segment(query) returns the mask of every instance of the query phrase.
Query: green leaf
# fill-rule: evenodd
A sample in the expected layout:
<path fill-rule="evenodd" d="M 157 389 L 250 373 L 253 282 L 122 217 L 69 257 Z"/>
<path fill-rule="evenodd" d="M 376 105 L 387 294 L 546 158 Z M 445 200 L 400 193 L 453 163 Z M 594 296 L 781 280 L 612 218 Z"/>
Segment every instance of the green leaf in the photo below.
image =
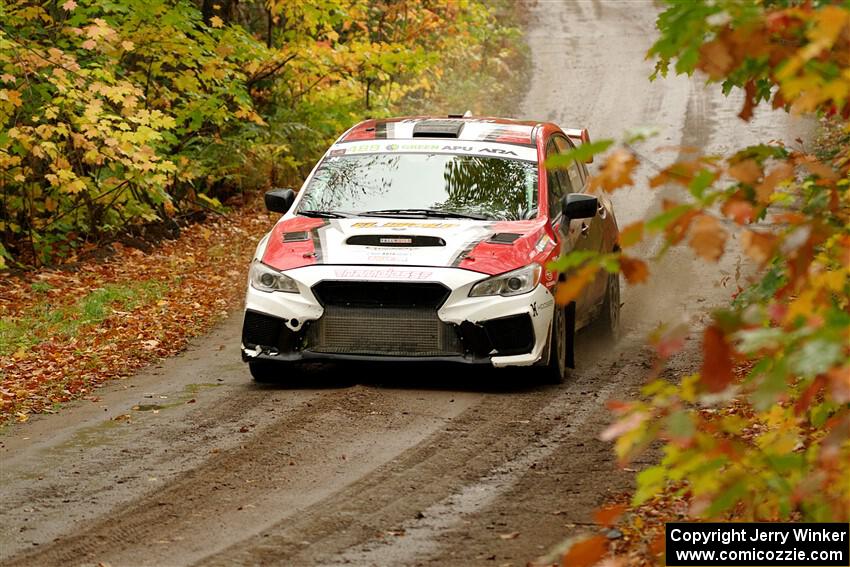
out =
<path fill-rule="evenodd" d="M 638 506 L 654 496 L 663 488 L 667 473 L 666 467 L 660 466 L 654 466 L 646 469 L 637 474 L 637 479 L 638 487 L 632 499 L 632 506 Z"/>
<path fill-rule="evenodd" d="M 603 152 L 613 145 L 614 141 L 610 139 L 605 139 L 579 145 L 579 146 L 562 154 L 553 155 L 547 158 L 545 162 L 545 166 L 550 169 L 565 168 L 572 164 L 574 161 L 581 162 L 585 162 L 594 156 Z"/>
<path fill-rule="evenodd" d="M 736 505 L 739 501 L 747 492 L 747 482 L 744 480 L 739 480 L 715 497 L 706 512 L 706 517 L 715 517 Z"/>
<path fill-rule="evenodd" d="M 695 425 L 690 413 L 687 411 L 681 410 L 670 414 L 667 418 L 667 428 L 671 436 L 681 439 L 690 439 L 694 434 L 696 430 Z"/>

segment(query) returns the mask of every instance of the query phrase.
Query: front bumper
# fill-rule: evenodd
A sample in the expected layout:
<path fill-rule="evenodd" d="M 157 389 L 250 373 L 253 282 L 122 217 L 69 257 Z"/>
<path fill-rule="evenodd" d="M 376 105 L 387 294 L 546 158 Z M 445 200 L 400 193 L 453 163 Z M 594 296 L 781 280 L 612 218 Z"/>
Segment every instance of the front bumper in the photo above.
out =
<path fill-rule="evenodd" d="M 336 266 L 321 265 L 299 268 L 285 272 L 298 283 L 299 293 L 265 292 L 248 286 L 242 349 L 243 359 L 287 361 L 333 359 L 351 360 L 436 361 L 491 364 L 496 367 L 534 365 L 544 354 L 554 307 L 553 297 L 546 287 L 539 285 L 531 292 L 513 297 L 468 297 L 470 287 L 488 276 L 471 271 L 453 268 L 419 268 L 372 266 Z M 338 289 L 357 291 L 349 296 L 339 296 Z M 443 297 L 430 297 L 433 291 L 445 288 Z M 399 289 L 406 290 L 409 299 L 393 293 Z"/>

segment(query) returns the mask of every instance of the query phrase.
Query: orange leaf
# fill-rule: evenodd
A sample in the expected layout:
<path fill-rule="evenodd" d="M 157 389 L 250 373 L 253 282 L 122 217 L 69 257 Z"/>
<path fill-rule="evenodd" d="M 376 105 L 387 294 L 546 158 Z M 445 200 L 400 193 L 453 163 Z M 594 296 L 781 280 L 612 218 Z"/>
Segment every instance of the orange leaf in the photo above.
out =
<path fill-rule="evenodd" d="M 768 233 L 745 230 L 742 235 L 741 242 L 745 253 L 751 258 L 762 265 L 769 260 L 773 255 L 777 240 L 776 236 Z"/>
<path fill-rule="evenodd" d="M 713 325 L 705 329 L 703 340 L 703 362 L 701 372 L 701 380 L 711 392 L 721 392 L 733 379 L 733 370 L 732 351 L 723 333 L 719 327 Z"/>
<path fill-rule="evenodd" d="M 803 162 L 803 167 L 807 169 L 812 174 L 820 178 L 828 180 L 834 180 L 838 177 L 835 171 L 829 166 L 814 159 Z M 10 93 L 14 91 L 10 91 Z"/>
<path fill-rule="evenodd" d="M 734 60 L 725 44 L 719 40 L 714 40 L 703 45 L 700 49 L 700 53 L 699 68 L 708 74 L 711 79 L 718 80 L 725 77 L 732 68 Z"/>
<path fill-rule="evenodd" d="M 751 185 L 755 183 L 762 175 L 762 170 L 756 161 L 750 159 L 746 159 L 731 166 L 728 171 L 729 175 L 731 176 L 739 182 Z"/>
<path fill-rule="evenodd" d="M 829 371 L 827 376 L 833 398 L 839 403 L 845 403 L 850 402 L 850 364 L 839 368 L 834 368 Z"/>
<path fill-rule="evenodd" d="M 653 188 L 669 183 L 677 183 L 684 186 L 689 185 L 696 173 L 702 169 L 703 165 L 700 161 L 696 160 L 684 161 L 677 162 L 666 168 L 654 177 L 650 179 L 650 187 Z"/>
<path fill-rule="evenodd" d="M 615 504 L 606 506 L 595 511 L 594 516 L 594 521 L 598 524 L 602 526 L 608 527 L 614 524 L 627 509 L 626 505 L 622 504 Z"/>
<path fill-rule="evenodd" d="M 7 100 L 13 104 L 13 106 L 20 107 L 23 103 L 21 95 L 19 91 L 15 90 L 9 90 L 7 91 L 0 91 L 1 97 L 0 95 L 0 99 L 4 99 Z"/>
<path fill-rule="evenodd" d="M 619 259 L 620 269 L 629 284 L 635 284 L 644 282 L 648 279 L 649 273 L 648 267 L 646 263 L 639 259 L 626 256 L 621 256 Z"/>
<path fill-rule="evenodd" d="M 634 184 L 631 176 L 632 172 L 638 163 L 633 154 L 625 149 L 619 148 L 610 154 L 598 175 L 591 178 L 590 183 L 590 187 L 591 191 L 595 190 L 600 187 L 606 191 L 609 192 L 621 187 Z"/>
<path fill-rule="evenodd" d="M 723 205 L 722 210 L 723 214 L 733 219 L 736 223 L 741 225 L 749 223 L 754 219 L 754 208 L 748 201 L 736 198 L 731 198 Z"/>
<path fill-rule="evenodd" d="M 607 541 L 604 536 L 598 535 L 581 541 L 573 545 L 562 557 L 561 563 L 563 567 L 589 567 L 597 563 L 607 553 Z"/>
<path fill-rule="evenodd" d="M 727 237 L 727 233 L 722 227 L 717 219 L 712 216 L 701 214 L 696 217 L 691 226 L 689 243 L 693 250 L 702 258 L 712 261 L 717 261 L 723 254 Z"/>
<path fill-rule="evenodd" d="M 764 179 L 760 184 L 756 186 L 756 194 L 759 202 L 763 203 L 767 203 L 775 188 L 781 182 L 793 177 L 794 173 L 794 169 L 789 163 L 779 163 Z"/>
<path fill-rule="evenodd" d="M 562 305 L 567 304 L 577 299 L 583 290 L 591 281 L 599 269 L 599 266 L 591 264 L 583 267 L 573 274 L 567 277 L 566 281 L 558 286 L 556 290 L 555 297 L 557 303 Z"/>
<path fill-rule="evenodd" d="M 804 391 L 795 404 L 795 415 L 799 416 L 807 410 L 816 397 L 825 387 L 827 383 L 826 375 L 819 375 L 814 380 Z"/>
<path fill-rule="evenodd" d="M 644 232 L 644 225 L 643 221 L 638 221 L 628 225 L 621 230 L 619 234 L 618 241 L 621 247 L 624 248 L 631 246 L 642 240 Z"/>

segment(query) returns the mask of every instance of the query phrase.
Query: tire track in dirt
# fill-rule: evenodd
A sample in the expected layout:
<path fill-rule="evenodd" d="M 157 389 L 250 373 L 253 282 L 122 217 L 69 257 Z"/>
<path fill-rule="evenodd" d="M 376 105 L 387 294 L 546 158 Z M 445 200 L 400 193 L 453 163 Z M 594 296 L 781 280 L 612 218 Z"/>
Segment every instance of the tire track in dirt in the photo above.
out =
<path fill-rule="evenodd" d="M 461 398 L 446 416 L 436 415 L 426 407 L 424 412 L 395 410 L 405 406 L 415 410 L 415 393 L 401 392 L 387 405 L 387 393 L 369 387 L 357 386 L 340 391 L 329 392 L 289 411 L 285 417 L 250 433 L 244 443 L 212 455 L 205 463 L 182 474 L 162 487 L 93 524 L 71 533 L 43 549 L 10 559 L 8 565 L 64 565 L 106 562 L 112 564 L 165 564 L 190 562 L 249 535 L 264 525 L 291 514 L 299 507 L 324 497 L 346 483 L 362 476 L 378 463 L 384 462 L 443 424 L 448 417 L 466 406 Z M 384 445 L 376 445 L 376 436 L 396 435 Z M 244 531 L 226 531 L 226 525 L 239 525 Z M 176 558 L 173 547 L 175 543 L 182 547 Z M 378 411 L 388 405 L 394 409 Z M 471 397 L 460 393 L 455 398 Z"/>
<path fill-rule="evenodd" d="M 467 517 L 485 508 L 505 494 L 532 463 L 542 460 L 567 439 L 588 433 L 581 424 L 597 413 L 609 392 L 625 393 L 644 372 L 645 353 L 627 349 L 597 362 L 603 368 L 611 368 L 616 379 L 600 386 L 595 372 L 576 373 L 563 387 L 538 389 L 505 395 L 488 394 L 481 402 L 453 420 L 449 426 L 356 483 L 290 518 L 199 563 L 203 565 L 263 565 L 282 561 L 295 565 L 353 564 L 358 565 L 414 564 L 436 554 L 447 533 Z"/>

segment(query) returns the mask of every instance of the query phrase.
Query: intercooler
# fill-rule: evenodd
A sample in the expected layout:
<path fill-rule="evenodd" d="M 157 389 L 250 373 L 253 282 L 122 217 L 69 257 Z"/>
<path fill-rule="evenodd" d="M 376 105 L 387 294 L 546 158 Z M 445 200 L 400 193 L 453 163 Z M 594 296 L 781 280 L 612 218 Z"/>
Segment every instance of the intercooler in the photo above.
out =
<path fill-rule="evenodd" d="M 377 282 L 348 282 L 326 281 L 316 285 L 312 290 L 324 307 L 324 315 L 311 325 L 307 335 L 307 349 L 314 352 L 340 354 L 426 357 L 431 356 L 449 356 L 463 354 L 463 349 L 455 329 L 438 318 L 437 310 L 448 295 L 448 289 L 438 284 L 424 284 Z"/>

